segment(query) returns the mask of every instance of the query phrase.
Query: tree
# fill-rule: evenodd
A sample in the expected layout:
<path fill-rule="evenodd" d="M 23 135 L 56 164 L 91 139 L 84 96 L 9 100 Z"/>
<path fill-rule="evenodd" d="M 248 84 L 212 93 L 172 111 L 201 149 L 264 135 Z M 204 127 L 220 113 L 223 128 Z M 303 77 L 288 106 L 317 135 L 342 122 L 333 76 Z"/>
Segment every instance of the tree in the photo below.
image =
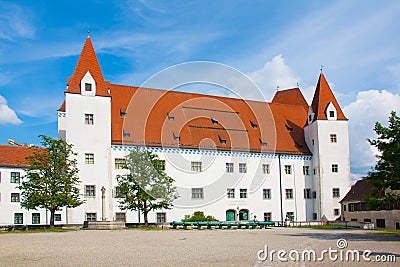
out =
<path fill-rule="evenodd" d="M 400 119 L 393 110 L 389 118 L 389 123 L 388 127 L 383 127 L 380 122 L 376 122 L 374 130 L 378 137 L 374 140 L 367 139 L 369 143 L 377 148 L 380 153 L 376 156 L 378 160 L 376 165 L 372 171 L 370 171 L 365 179 L 371 183 L 374 189 L 368 197 L 367 202 L 371 208 L 376 208 L 386 206 L 393 209 L 400 200 L 400 194 L 393 190 L 400 190 Z"/>
<path fill-rule="evenodd" d="M 130 154 L 126 156 L 126 167 L 129 171 L 129 174 L 120 176 L 117 177 L 119 190 L 120 204 L 120 208 L 124 210 L 135 210 L 144 214 L 145 225 L 148 226 L 148 213 L 153 210 L 164 209 L 171 209 L 173 205 L 172 202 L 178 197 L 175 186 L 173 184 L 174 180 L 165 173 L 164 168 L 164 162 L 159 159 L 157 155 L 136 147 Z"/>
<path fill-rule="evenodd" d="M 195 211 L 193 215 L 191 216 L 186 214 L 184 219 L 182 219 L 182 222 L 195 222 L 212 221 L 218 221 L 215 217 L 211 215 L 205 216 L 203 212 L 201 211 Z"/>
<path fill-rule="evenodd" d="M 43 148 L 37 148 L 33 147 L 33 154 L 27 157 L 29 167 L 25 170 L 27 174 L 23 177 L 21 185 L 18 188 L 22 190 L 22 196 L 21 207 L 29 210 L 31 209 L 44 208 L 50 211 L 50 227 L 54 228 L 54 217 L 55 211 L 62 207 L 77 207 L 83 203 L 79 196 L 79 189 L 76 187 L 79 181 L 76 175 L 78 171 L 76 166 L 77 162 L 73 157 L 77 154 L 72 151 L 72 145 L 68 144 L 63 140 L 58 140 L 42 135 L 40 137 Z"/>

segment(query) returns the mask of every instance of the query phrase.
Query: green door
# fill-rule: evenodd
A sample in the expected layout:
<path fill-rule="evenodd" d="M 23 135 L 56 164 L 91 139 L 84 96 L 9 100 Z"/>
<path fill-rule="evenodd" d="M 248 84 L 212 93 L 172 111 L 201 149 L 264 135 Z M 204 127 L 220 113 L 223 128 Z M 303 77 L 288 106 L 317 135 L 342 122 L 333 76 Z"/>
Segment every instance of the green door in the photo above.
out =
<path fill-rule="evenodd" d="M 235 221 L 235 212 L 233 210 L 230 210 L 226 211 L 226 221 Z"/>
<path fill-rule="evenodd" d="M 248 211 L 246 210 L 240 210 L 239 215 L 239 220 L 248 220 Z"/>

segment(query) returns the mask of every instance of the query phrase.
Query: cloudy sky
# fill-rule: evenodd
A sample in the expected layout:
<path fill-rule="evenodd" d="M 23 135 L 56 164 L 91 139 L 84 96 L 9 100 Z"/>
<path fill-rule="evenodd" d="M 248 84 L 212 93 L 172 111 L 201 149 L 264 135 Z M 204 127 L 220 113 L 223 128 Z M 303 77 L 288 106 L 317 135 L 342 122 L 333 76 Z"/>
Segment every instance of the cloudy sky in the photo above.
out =
<path fill-rule="evenodd" d="M 364 175 L 375 163 L 374 152 L 367 143 L 366 138 L 374 138 L 373 127 L 376 121 L 386 122 L 391 110 L 400 111 L 400 24 L 398 20 L 400 1 L 203 1 L 71 1 L 0 1 L 0 144 L 6 144 L 8 137 L 22 143 L 39 144 L 38 134 L 57 136 L 57 110 L 63 99 L 66 77 L 71 76 L 89 29 L 106 80 L 117 83 L 139 86 L 155 73 L 173 65 L 193 61 L 212 61 L 230 66 L 249 76 L 259 87 L 266 100 L 270 101 L 277 87 L 282 89 L 300 86 L 307 100 L 311 100 L 321 67 L 346 115 L 349 119 L 351 158 L 351 168 L 353 179 Z M 258 99 L 257 95 L 246 94 L 243 90 L 242 97 Z"/>

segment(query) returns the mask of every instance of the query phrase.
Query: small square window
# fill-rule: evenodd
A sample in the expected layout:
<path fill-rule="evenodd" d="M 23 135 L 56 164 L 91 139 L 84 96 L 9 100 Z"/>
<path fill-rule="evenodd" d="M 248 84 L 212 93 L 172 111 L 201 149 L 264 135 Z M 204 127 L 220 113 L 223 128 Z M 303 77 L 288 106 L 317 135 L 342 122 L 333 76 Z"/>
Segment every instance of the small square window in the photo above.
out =
<path fill-rule="evenodd" d="M 251 121 L 250 121 L 252 128 L 257 129 L 258 127 L 258 126 L 255 122 Z"/>
<path fill-rule="evenodd" d="M 234 171 L 234 164 L 232 163 L 226 163 L 226 172 L 229 173 L 233 173 Z"/>
<path fill-rule="evenodd" d="M 204 198 L 203 189 L 204 188 L 192 188 L 192 199 L 202 199 Z"/>
<path fill-rule="evenodd" d="M 247 171 L 247 167 L 246 163 L 239 163 L 239 173 L 246 173 Z"/>
<path fill-rule="evenodd" d="M 57 221 L 61 221 L 61 214 L 55 214 L 54 216 L 54 220 Z"/>
<path fill-rule="evenodd" d="M 291 167 L 293 166 L 289 165 L 286 165 L 284 166 L 285 170 L 285 174 L 289 175 L 292 174 L 292 168 Z"/>
<path fill-rule="evenodd" d="M 11 172 L 10 184 L 11 183 L 18 183 L 19 185 L 20 181 L 20 173 L 18 172 Z"/>
<path fill-rule="evenodd" d="M 180 141 L 180 136 L 175 134 L 176 133 L 173 133 L 173 137 L 175 141 Z"/>
<path fill-rule="evenodd" d="M 316 191 L 313 191 L 312 194 L 312 198 L 315 199 L 316 199 L 317 196 Z"/>
<path fill-rule="evenodd" d="M 14 216 L 14 224 L 23 224 L 23 213 L 15 213 Z"/>
<path fill-rule="evenodd" d="M 338 173 L 338 164 L 332 164 L 332 172 L 334 173 Z"/>
<path fill-rule="evenodd" d="M 340 188 L 333 188 L 332 191 L 333 198 L 339 198 L 340 196 Z"/>
<path fill-rule="evenodd" d="M 126 213 L 124 212 L 116 212 L 115 216 L 115 220 L 119 222 L 126 222 Z"/>
<path fill-rule="evenodd" d="M 271 199 L 271 189 L 263 189 L 263 199 Z"/>
<path fill-rule="evenodd" d="M 211 118 L 211 121 L 213 125 L 218 125 L 219 122 L 217 122 L 219 121 L 213 118 Z"/>
<path fill-rule="evenodd" d="M 160 212 L 156 214 L 157 218 L 157 223 L 166 223 L 166 213 L 164 212 Z"/>
<path fill-rule="evenodd" d="M 231 188 L 228 188 L 227 191 L 227 197 L 230 198 L 235 198 L 235 189 Z"/>
<path fill-rule="evenodd" d="M 333 143 L 337 143 L 337 135 L 335 134 L 330 134 L 330 142 Z"/>
<path fill-rule="evenodd" d="M 308 177 L 309 173 L 309 166 L 303 166 L 303 175 L 307 175 Z"/>
<path fill-rule="evenodd" d="M 20 194 L 18 193 L 11 193 L 11 202 L 20 202 Z"/>
<path fill-rule="evenodd" d="M 265 212 L 264 215 L 264 221 L 269 222 L 273 221 L 272 220 L 272 213 L 270 212 Z"/>
<path fill-rule="evenodd" d="M 126 167 L 126 159 L 124 158 L 115 158 L 115 169 L 125 169 Z"/>
<path fill-rule="evenodd" d="M 40 213 L 32 213 L 32 224 L 40 224 Z"/>
<path fill-rule="evenodd" d="M 168 113 L 167 114 L 168 120 L 173 121 L 174 121 L 174 116 L 173 116 Z"/>
<path fill-rule="evenodd" d="M 194 172 L 201 172 L 202 170 L 202 162 L 191 162 L 191 171 Z"/>
<path fill-rule="evenodd" d="M 286 215 L 286 219 L 290 221 L 294 221 L 294 212 L 287 212 Z"/>
<path fill-rule="evenodd" d="M 285 189 L 286 197 L 286 199 L 293 199 L 293 189 Z"/>
<path fill-rule="evenodd" d="M 92 91 L 92 84 L 90 83 L 85 83 L 85 91 Z"/>
<path fill-rule="evenodd" d="M 94 123 L 94 114 L 85 114 L 85 124 L 88 125 L 93 125 Z"/>
<path fill-rule="evenodd" d="M 220 136 L 218 136 L 219 138 L 220 143 L 222 144 L 226 144 L 227 143 L 226 139 L 225 139 Z"/>
<path fill-rule="evenodd" d="M 335 112 L 333 111 L 329 111 L 329 115 L 330 117 L 334 117 L 335 116 Z"/>
<path fill-rule="evenodd" d="M 313 170 L 313 174 L 316 175 L 317 173 L 317 171 L 315 167 Z"/>
<path fill-rule="evenodd" d="M 335 208 L 337 209 L 334 209 L 334 216 L 338 216 L 339 214 L 339 209 Z"/>
<path fill-rule="evenodd" d="M 84 192 L 86 197 L 95 197 L 95 185 L 85 185 L 85 192 Z"/>
<path fill-rule="evenodd" d="M 309 188 L 305 188 L 304 191 L 304 199 L 311 199 L 311 189 Z"/>
<path fill-rule="evenodd" d="M 317 213 L 313 213 L 313 220 L 317 220 Z"/>
<path fill-rule="evenodd" d="M 97 221 L 97 213 L 86 213 L 86 221 Z"/>
<path fill-rule="evenodd" d="M 125 132 L 124 130 L 123 135 L 123 137 L 126 138 L 130 138 L 130 136 L 131 136 L 129 132 Z"/>
<path fill-rule="evenodd" d="M 121 193 L 120 188 L 119 186 L 115 186 L 114 189 L 113 193 L 115 194 L 113 194 L 114 198 L 119 198 L 121 197 Z"/>
<path fill-rule="evenodd" d="M 94 154 L 92 153 L 85 153 L 85 164 L 94 164 Z"/>
<path fill-rule="evenodd" d="M 269 174 L 270 172 L 270 165 L 268 164 L 262 164 L 262 173 L 265 174 Z"/>
<path fill-rule="evenodd" d="M 247 189 L 240 189 L 240 198 L 247 198 Z"/>

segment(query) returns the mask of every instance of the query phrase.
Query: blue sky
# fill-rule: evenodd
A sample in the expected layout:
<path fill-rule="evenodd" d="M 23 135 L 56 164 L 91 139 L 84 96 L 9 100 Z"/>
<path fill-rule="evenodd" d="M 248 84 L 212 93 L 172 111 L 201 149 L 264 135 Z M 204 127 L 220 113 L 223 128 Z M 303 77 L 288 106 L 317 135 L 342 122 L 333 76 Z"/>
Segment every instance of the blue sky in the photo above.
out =
<path fill-rule="evenodd" d="M 267 100 L 271 100 L 276 87 L 285 88 L 295 87 L 297 82 L 309 102 L 318 78 L 320 66 L 324 65 L 324 72 L 349 121 L 351 148 L 351 169 L 354 179 L 364 174 L 374 165 L 374 152 L 365 140 L 374 136 L 372 129 L 375 121 L 386 122 L 391 110 L 400 111 L 400 24 L 398 20 L 400 1 L 145 1 L 0 1 L 0 143 L 5 144 L 10 137 L 19 142 L 38 144 L 38 134 L 44 134 L 57 137 L 57 109 L 62 101 L 67 76 L 71 76 L 90 26 L 91 35 L 105 78 L 113 83 L 139 85 L 152 75 L 172 65 L 195 60 L 219 62 L 231 66 L 251 77 L 262 90 Z"/>

